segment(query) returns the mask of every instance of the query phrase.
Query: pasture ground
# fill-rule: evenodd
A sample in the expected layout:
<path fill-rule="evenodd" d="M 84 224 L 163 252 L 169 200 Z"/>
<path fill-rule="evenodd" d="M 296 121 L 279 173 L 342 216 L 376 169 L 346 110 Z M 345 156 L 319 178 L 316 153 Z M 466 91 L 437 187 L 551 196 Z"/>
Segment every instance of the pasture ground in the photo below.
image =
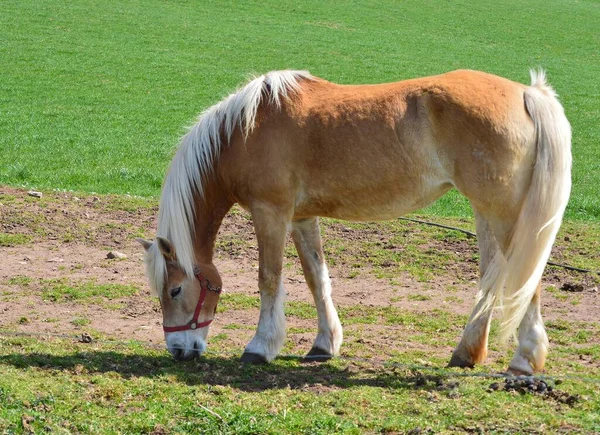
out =
<path fill-rule="evenodd" d="M 354 224 L 324 219 L 322 228 L 334 289 L 334 298 L 346 333 L 341 358 L 322 364 L 303 364 L 296 356 L 309 351 L 316 331 L 315 313 L 291 242 L 285 264 L 288 334 L 284 355 L 269 366 L 245 366 L 237 361 L 258 320 L 258 295 L 256 289 L 257 249 L 248 215 L 235 208 L 224 223 L 217 249 L 217 261 L 226 289 L 210 334 L 208 355 L 188 363 L 175 363 L 163 348 L 160 307 L 148 294 L 137 236 L 152 237 L 157 206 L 153 200 L 116 196 L 93 196 L 46 192 L 41 199 L 30 197 L 22 189 L 0 188 L 0 371 L 0 433 L 156 433 L 497 433 L 600 432 L 600 397 L 599 391 L 600 343 L 598 277 L 549 267 L 544 278 L 543 312 L 552 344 L 546 372 L 552 393 L 533 393 L 523 388 L 511 391 L 490 389 L 491 384 L 504 385 L 504 380 L 461 375 L 502 371 L 512 355 L 496 345 L 494 323 L 488 362 L 473 371 L 443 370 L 466 322 L 476 290 L 478 256 L 475 240 L 456 232 L 399 221 L 375 224 Z M 552 259 L 582 267 L 600 269 L 600 228 L 581 222 L 566 222 L 559 237 Z M 127 260 L 106 260 L 108 250 L 125 252 Z M 467 219 L 445 219 L 441 222 L 471 229 Z M 87 333 L 94 339 L 88 344 L 73 338 Z M 7 332 L 35 334 L 18 337 Z"/>

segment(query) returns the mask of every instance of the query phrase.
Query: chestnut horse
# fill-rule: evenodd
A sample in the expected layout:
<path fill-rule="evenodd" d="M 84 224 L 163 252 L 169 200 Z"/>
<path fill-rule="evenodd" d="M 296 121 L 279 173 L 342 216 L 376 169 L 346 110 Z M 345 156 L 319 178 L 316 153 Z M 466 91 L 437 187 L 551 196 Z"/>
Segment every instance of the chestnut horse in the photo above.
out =
<path fill-rule="evenodd" d="M 450 366 L 470 367 L 485 360 L 492 310 L 501 307 L 501 339 L 516 335 L 519 344 L 508 371 L 525 375 L 543 369 L 549 343 L 540 313 L 540 282 L 570 194 L 571 130 L 562 108 L 543 71 L 532 71 L 530 87 L 478 71 L 456 71 L 436 76 L 378 85 L 338 85 L 300 71 L 277 71 L 255 78 L 236 92 L 204 112 L 183 139 L 166 175 L 160 203 L 156 241 L 140 240 L 145 249 L 146 269 L 152 291 L 160 298 L 167 347 L 176 359 L 190 359 L 205 352 L 209 324 L 214 317 L 222 282 L 213 260 L 214 242 L 222 220 L 235 202 L 251 213 L 259 248 L 258 284 L 261 302 L 257 331 L 241 356 L 244 362 L 269 362 L 277 356 L 285 341 L 284 291 L 282 279 L 282 262 L 286 233 L 290 230 L 317 309 L 318 333 L 307 358 L 326 359 L 339 353 L 343 330 L 331 297 L 331 287 L 320 238 L 318 216 L 357 221 L 392 219 L 426 206 L 454 187 L 469 200 L 474 211 L 480 254 L 480 290 L 471 316 L 450 361 Z"/>

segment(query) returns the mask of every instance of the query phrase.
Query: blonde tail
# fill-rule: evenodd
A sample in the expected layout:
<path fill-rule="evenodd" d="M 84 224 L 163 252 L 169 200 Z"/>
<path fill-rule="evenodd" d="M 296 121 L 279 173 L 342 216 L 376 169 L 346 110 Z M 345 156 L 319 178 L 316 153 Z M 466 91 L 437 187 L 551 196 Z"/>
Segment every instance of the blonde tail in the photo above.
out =
<path fill-rule="evenodd" d="M 536 154 L 531 183 L 511 238 L 510 244 L 505 256 L 497 256 L 491 264 L 482 280 L 482 289 L 490 289 L 484 308 L 497 303 L 502 312 L 500 320 L 500 341 L 505 342 L 514 335 L 535 294 L 561 223 L 569 197 L 571 186 L 571 128 L 555 92 L 546 82 L 544 70 L 530 70 L 532 84 L 524 93 L 525 106 L 535 126 L 536 144 Z"/>

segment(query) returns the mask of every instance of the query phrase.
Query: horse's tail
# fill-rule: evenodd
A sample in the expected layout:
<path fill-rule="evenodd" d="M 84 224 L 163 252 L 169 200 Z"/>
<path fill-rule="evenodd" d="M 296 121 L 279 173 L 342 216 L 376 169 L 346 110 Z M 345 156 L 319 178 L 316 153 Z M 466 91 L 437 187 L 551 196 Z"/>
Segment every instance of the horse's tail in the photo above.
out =
<path fill-rule="evenodd" d="M 500 322 L 500 338 L 503 343 L 514 335 L 535 294 L 561 223 L 571 190 L 571 128 L 555 92 L 546 82 L 544 70 L 530 70 L 532 84 L 524 91 L 524 102 L 535 129 L 535 160 L 529 189 L 525 197 L 520 214 L 513 231 L 506 255 L 497 255 L 482 280 L 482 289 L 491 287 L 488 304 L 497 302 L 502 311 Z"/>

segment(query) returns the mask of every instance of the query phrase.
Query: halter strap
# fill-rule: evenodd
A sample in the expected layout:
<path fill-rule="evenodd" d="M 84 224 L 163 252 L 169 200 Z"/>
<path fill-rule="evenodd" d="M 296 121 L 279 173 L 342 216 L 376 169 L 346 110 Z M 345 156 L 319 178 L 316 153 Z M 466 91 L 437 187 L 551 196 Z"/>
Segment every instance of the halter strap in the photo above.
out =
<path fill-rule="evenodd" d="M 208 291 L 211 291 L 219 294 L 223 291 L 221 287 L 212 287 L 208 279 L 202 274 L 200 269 L 198 266 L 194 266 L 194 274 L 200 283 L 201 291 L 192 319 L 187 324 L 178 326 L 163 326 L 164 332 L 176 332 L 180 331 L 193 330 L 207 326 L 211 323 L 213 319 L 198 323 L 198 319 L 201 311 Z"/>

